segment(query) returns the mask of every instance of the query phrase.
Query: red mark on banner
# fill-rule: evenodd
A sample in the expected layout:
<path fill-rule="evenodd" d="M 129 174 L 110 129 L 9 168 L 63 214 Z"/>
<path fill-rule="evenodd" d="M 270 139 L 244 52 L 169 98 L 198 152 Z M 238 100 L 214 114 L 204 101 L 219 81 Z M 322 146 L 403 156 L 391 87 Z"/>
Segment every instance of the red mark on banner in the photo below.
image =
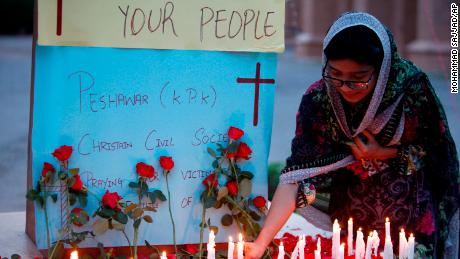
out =
<path fill-rule="evenodd" d="M 62 32 L 62 1 L 64 0 L 57 0 L 57 15 L 56 34 L 59 36 L 61 36 Z"/>
<path fill-rule="evenodd" d="M 258 116 L 259 96 L 259 88 L 260 84 L 274 84 L 276 80 L 272 79 L 261 79 L 260 76 L 260 64 L 259 61 L 256 65 L 256 73 L 255 78 L 242 78 L 238 77 L 237 79 L 237 83 L 250 83 L 255 84 L 254 108 L 253 123 L 254 126 L 257 126 L 258 122 Z"/>

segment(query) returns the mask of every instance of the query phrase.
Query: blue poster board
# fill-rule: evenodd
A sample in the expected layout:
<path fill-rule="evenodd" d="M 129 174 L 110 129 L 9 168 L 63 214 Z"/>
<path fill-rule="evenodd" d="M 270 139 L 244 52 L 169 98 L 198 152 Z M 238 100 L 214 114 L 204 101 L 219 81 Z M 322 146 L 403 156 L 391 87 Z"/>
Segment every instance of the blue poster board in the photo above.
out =
<path fill-rule="evenodd" d="M 34 183 L 40 179 L 43 162 L 55 162 L 52 151 L 63 144 L 73 146 L 74 152 L 70 160 L 71 167 L 79 167 L 83 183 L 94 193 L 101 197 L 106 191 L 117 192 L 126 200 L 136 200 L 136 194 L 128 187 L 128 183 L 136 180 L 135 166 L 138 161 L 152 164 L 159 173 L 159 179 L 149 182 L 149 187 L 161 189 L 166 194 L 166 185 L 158 163 L 158 158 L 162 155 L 172 156 L 175 161 L 175 166 L 169 177 L 172 188 L 172 209 L 176 224 L 177 244 L 198 243 L 201 217 L 201 204 L 199 200 L 203 179 L 212 172 L 212 158 L 206 151 L 208 147 L 216 148 L 216 143 L 226 144 L 228 140 L 227 130 L 230 125 L 245 130 L 243 139 L 253 150 L 251 159 L 243 164 L 242 168 L 254 173 L 252 194 L 267 196 L 267 163 L 270 146 L 275 84 L 261 83 L 258 91 L 250 79 L 237 81 L 237 78 L 256 78 L 258 66 L 261 79 L 276 79 L 276 54 L 268 53 L 195 51 L 191 50 L 165 50 L 37 46 L 35 50 L 35 70 L 33 104 L 32 153 L 32 179 Z M 159 204 L 158 212 L 152 213 L 153 224 L 142 224 L 140 236 L 141 244 L 146 240 L 153 244 L 172 244 L 172 234 L 167 202 Z M 110 231 L 98 237 L 84 241 L 80 247 L 95 247 L 98 240 L 108 246 L 128 246 L 118 231 Z M 61 204 L 49 202 L 48 209 L 52 241 L 58 240 L 61 226 Z M 35 232 L 38 249 L 46 248 L 46 234 L 43 209 L 35 205 L 36 225 Z M 236 237 L 237 229 L 221 227 L 215 241 L 224 243 L 230 234 Z M 212 222 L 219 222 L 226 209 L 208 210 Z M 90 194 L 86 209 L 91 215 L 100 204 Z M 128 222 L 126 232 L 132 235 L 132 224 Z"/>

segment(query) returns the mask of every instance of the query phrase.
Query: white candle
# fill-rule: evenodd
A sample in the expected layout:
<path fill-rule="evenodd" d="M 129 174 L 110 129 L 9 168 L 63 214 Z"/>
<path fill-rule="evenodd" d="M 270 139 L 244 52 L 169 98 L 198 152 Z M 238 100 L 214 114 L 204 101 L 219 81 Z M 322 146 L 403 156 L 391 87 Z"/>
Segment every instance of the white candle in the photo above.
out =
<path fill-rule="evenodd" d="M 372 255 L 373 238 L 373 234 L 371 231 L 368 237 L 367 236 L 366 248 L 365 255 L 365 259 L 371 259 Z"/>
<path fill-rule="evenodd" d="M 338 223 L 338 222 L 337 218 L 334 222 L 333 227 L 332 246 L 332 258 L 334 259 L 339 257 L 340 245 L 340 231 L 341 229 Z"/>
<path fill-rule="evenodd" d="M 234 243 L 232 238 L 230 235 L 228 245 L 228 259 L 233 259 L 234 247 Z"/>
<path fill-rule="evenodd" d="M 375 230 L 374 229 L 373 236 L 373 245 L 372 247 L 374 251 L 374 256 L 377 256 L 378 254 L 378 250 L 380 242 L 380 237 L 379 239 L 378 232 Z"/>
<path fill-rule="evenodd" d="M 239 242 L 237 244 L 237 259 L 242 259 L 244 258 L 243 254 L 244 250 L 244 243 L 241 232 L 239 235 Z"/>
<path fill-rule="evenodd" d="M 291 259 L 296 259 L 298 258 L 299 250 L 300 238 L 299 238 L 293 251 L 291 254 Z"/>
<path fill-rule="evenodd" d="M 215 236 L 213 230 L 211 230 L 209 234 L 209 237 L 207 247 L 207 258 L 210 259 L 215 259 Z"/>
<path fill-rule="evenodd" d="M 391 241 L 391 235 L 390 226 L 390 222 L 388 217 L 386 217 L 385 222 L 385 240 L 389 239 L 387 240 Z"/>
<path fill-rule="evenodd" d="M 320 254 L 321 250 L 321 241 L 320 237 L 318 237 L 317 242 L 317 249 L 319 252 Z"/>
<path fill-rule="evenodd" d="M 314 252 L 315 259 L 321 259 L 321 256 L 320 251 L 316 250 Z"/>
<path fill-rule="evenodd" d="M 281 242 L 279 247 L 279 251 L 277 259 L 284 259 L 285 252 L 284 249 L 283 242 Z"/>
<path fill-rule="evenodd" d="M 70 259 L 79 259 L 78 252 L 77 250 L 73 250 L 75 251 L 71 252 Z"/>
<path fill-rule="evenodd" d="M 391 239 L 386 238 L 385 241 L 383 256 L 383 259 L 393 259 L 393 246 L 391 240 Z"/>
<path fill-rule="evenodd" d="M 167 252 L 163 251 L 161 256 L 160 259 L 167 259 L 166 253 Z"/>
<path fill-rule="evenodd" d="M 339 259 L 344 259 L 344 258 L 345 252 L 344 254 L 345 245 L 343 242 L 340 246 L 339 251 Z"/>
<path fill-rule="evenodd" d="M 348 221 L 348 228 L 347 245 L 347 255 L 350 256 L 354 254 L 353 245 L 353 220 L 351 217 Z"/>
<path fill-rule="evenodd" d="M 406 255 L 407 247 L 407 240 L 405 234 L 404 229 L 401 229 L 399 236 L 399 259 L 403 259 L 407 258 L 407 253 Z"/>
<path fill-rule="evenodd" d="M 306 235 L 302 235 L 301 238 L 302 238 L 300 243 L 299 246 L 299 257 L 300 259 L 304 259 L 305 257 L 305 252 L 304 250 L 306 245 L 305 236 Z"/>
<path fill-rule="evenodd" d="M 355 259 L 362 259 L 365 255 L 365 250 L 364 252 L 365 247 L 364 238 L 363 234 L 361 230 L 361 228 L 359 228 L 357 232 L 355 254 Z"/>
<path fill-rule="evenodd" d="M 408 241 L 406 254 L 408 259 L 414 259 L 415 247 L 415 236 L 414 238 L 413 234 L 410 234 Z"/>

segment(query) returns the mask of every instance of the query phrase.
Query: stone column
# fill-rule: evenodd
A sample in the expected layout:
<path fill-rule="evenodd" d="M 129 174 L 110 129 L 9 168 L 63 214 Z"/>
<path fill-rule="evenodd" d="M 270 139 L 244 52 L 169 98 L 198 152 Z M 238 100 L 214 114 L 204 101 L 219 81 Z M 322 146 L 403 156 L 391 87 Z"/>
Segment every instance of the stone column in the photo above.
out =
<path fill-rule="evenodd" d="M 450 4 L 454 2 L 458 3 L 458 1 L 440 0 L 418 0 L 416 11 L 417 16 L 416 25 L 416 38 L 408 44 L 407 49 L 408 58 L 421 68 L 428 71 L 437 71 L 447 75 L 449 73 L 450 55 Z"/>
<path fill-rule="evenodd" d="M 322 43 L 329 27 L 341 13 L 349 9 L 351 0 L 340 1 L 334 0 L 300 0 L 298 6 L 301 13 L 299 21 L 301 32 L 295 36 L 295 46 L 296 54 L 302 56 L 306 56 L 321 57 L 322 51 Z"/>

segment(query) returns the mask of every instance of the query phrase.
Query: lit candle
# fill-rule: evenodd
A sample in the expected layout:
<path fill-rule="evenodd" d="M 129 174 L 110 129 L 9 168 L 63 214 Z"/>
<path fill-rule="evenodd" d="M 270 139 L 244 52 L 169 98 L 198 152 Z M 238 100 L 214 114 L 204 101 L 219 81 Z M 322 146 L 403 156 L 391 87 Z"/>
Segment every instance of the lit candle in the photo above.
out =
<path fill-rule="evenodd" d="M 207 258 L 210 259 L 215 259 L 215 236 L 213 230 L 211 230 L 209 234 L 209 237 L 207 247 Z"/>
<path fill-rule="evenodd" d="M 320 237 L 318 237 L 317 242 L 317 249 L 319 252 L 320 254 L 321 250 L 321 241 Z"/>
<path fill-rule="evenodd" d="M 167 252 L 163 251 L 161 256 L 160 259 L 167 259 L 166 253 Z"/>
<path fill-rule="evenodd" d="M 348 228 L 347 245 L 347 255 L 350 256 L 354 254 L 353 247 L 353 220 L 351 217 L 348 221 Z"/>
<path fill-rule="evenodd" d="M 371 259 L 372 255 L 373 236 L 373 232 L 370 232 L 369 236 L 367 237 L 366 248 L 365 255 L 365 259 Z"/>
<path fill-rule="evenodd" d="M 77 250 L 73 250 L 75 251 L 71 252 L 70 259 L 79 259 L 78 252 Z"/>
<path fill-rule="evenodd" d="M 364 250 L 365 248 L 364 237 L 360 227 L 357 232 L 355 251 L 355 259 L 361 259 L 365 256 L 365 252 Z"/>
<path fill-rule="evenodd" d="M 344 254 L 345 245 L 343 242 L 340 246 L 339 251 L 339 259 L 344 259 L 344 258 L 345 252 Z"/>
<path fill-rule="evenodd" d="M 228 259 L 233 259 L 234 245 L 234 243 L 232 238 L 230 235 L 228 245 Z"/>
<path fill-rule="evenodd" d="M 406 255 L 408 259 L 414 259 L 415 247 L 415 236 L 414 238 L 413 234 L 410 234 L 408 241 Z"/>
<path fill-rule="evenodd" d="M 279 251 L 277 259 L 284 259 L 285 252 L 284 249 L 283 242 L 281 242 L 279 247 Z"/>
<path fill-rule="evenodd" d="M 385 222 L 385 240 L 387 240 L 388 239 L 391 243 L 391 237 L 390 226 L 390 222 L 388 217 L 386 217 Z"/>
<path fill-rule="evenodd" d="M 341 229 L 338 223 L 338 221 L 339 220 L 335 219 L 333 226 L 332 246 L 332 258 L 338 258 L 339 254 L 340 246 L 340 231 Z"/>
<path fill-rule="evenodd" d="M 406 255 L 407 247 L 407 240 L 405 234 L 404 229 L 401 229 L 401 231 L 399 235 L 399 259 L 402 259 L 407 258 L 407 253 Z"/>
<path fill-rule="evenodd" d="M 373 236 L 373 245 L 372 247 L 374 251 L 374 256 L 377 256 L 378 254 L 378 250 L 380 242 L 380 237 L 379 239 L 378 232 L 375 230 L 374 229 Z"/>
<path fill-rule="evenodd" d="M 305 257 L 305 252 L 304 250 L 306 245 L 305 236 L 306 235 L 302 235 L 301 237 L 301 241 L 299 245 L 299 257 L 300 259 L 304 259 Z"/>
<path fill-rule="evenodd" d="M 383 256 L 383 259 L 393 259 L 393 246 L 391 240 L 392 239 L 386 238 L 385 241 Z"/>
<path fill-rule="evenodd" d="M 244 248 L 244 243 L 243 238 L 241 232 L 239 235 L 239 240 L 237 244 L 237 259 L 242 259 L 244 258 L 243 254 Z"/>

